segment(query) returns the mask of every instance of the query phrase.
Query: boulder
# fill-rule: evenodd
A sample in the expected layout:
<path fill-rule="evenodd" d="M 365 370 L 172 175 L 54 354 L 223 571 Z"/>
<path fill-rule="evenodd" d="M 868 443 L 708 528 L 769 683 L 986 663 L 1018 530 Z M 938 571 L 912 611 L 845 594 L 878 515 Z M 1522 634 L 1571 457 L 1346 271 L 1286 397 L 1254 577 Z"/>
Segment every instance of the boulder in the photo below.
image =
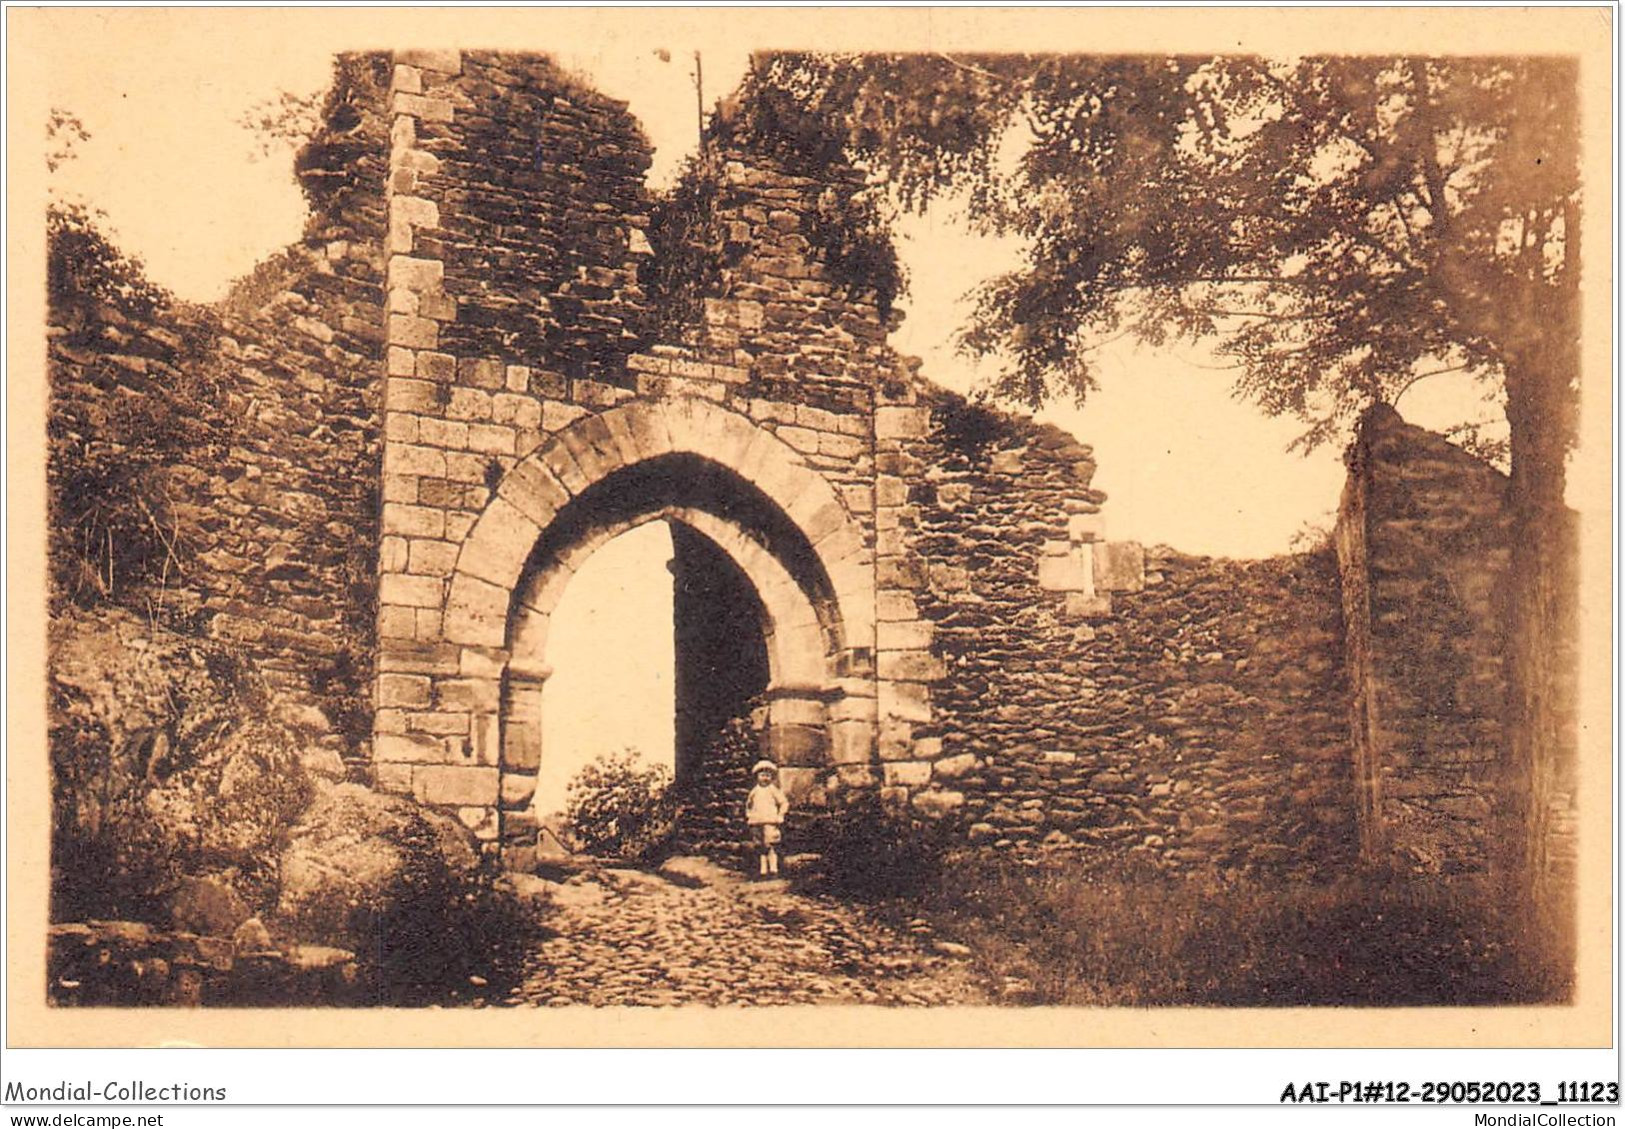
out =
<path fill-rule="evenodd" d="M 350 964 L 355 961 L 355 954 L 350 951 L 329 946 L 313 945 L 294 945 L 290 949 L 285 958 L 291 967 L 300 971 L 312 971 Z"/>
<path fill-rule="evenodd" d="M 68 611 L 51 622 L 50 715 L 60 848 L 85 864 L 55 869 L 52 907 L 65 916 L 90 917 L 158 914 L 175 919 L 178 929 L 226 934 L 269 899 L 286 830 L 308 803 L 311 783 L 295 751 L 302 744 L 289 727 L 265 712 L 269 693 L 264 680 L 223 644 L 170 632 L 118 608 Z"/>
<path fill-rule="evenodd" d="M 239 925 L 233 934 L 233 944 L 238 955 L 269 952 L 275 948 L 270 932 L 262 921 L 257 917 L 250 917 Z"/>
<path fill-rule="evenodd" d="M 354 949 L 364 948 L 367 939 L 355 935 L 418 890 L 472 879 L 479 860 L 467 832 L 454 820 L 422 808 L 404 797 L 378 793 L 356 784 L 336 784 L 321 793 L 292 830 L 280 866 L 282 884 L 275 917 L 294 937 Z"/>
<path fill-rule="evenodd" d="M 600 880 L 607 885 L 618 890 L 628 890 L 636 888 L 662 887 L 664 883 L 660 877 L 647 871 L 634 868 L 611 867 L 602 869 L 599 873 Z"/>
<path fill-rule="evenodd" d="M 305 746 L 298 751 L 298 759 L 305 772 L 316 781 L 344 781 L 348 776 L 348 770 L 337 750 L 321 746 Z"/>
<path fill-rule="evenodd" d="M 554 851 L 538 852 L 532 861 L 531 871 L 538 876 L 556 882 L 564 882 L 577 875 L 596 873 L 601 864 L 599 860 L 589 855 Z"/>
<path fill-rule="evenodd" d="M 557 886 L 552 895 L 551 904 L 561 909 L 588 909 L 598 907 L 606 901 L 608 892 L 605 887 L 595 882 L 580 882 L 572 881 Z"/>
<path fill-rule="evenodd" d="M 251 916 L 251 910 L 227 880 L 222 877 L 205 876 L 183 878 L 169 897 L 168 904 L 173 925 L 178 931 L 214 936 L 229 936 Z"/>
<path fill-rule="evenodd" d="M 308 702 L 285 698 L 275 704 L 275 715 L 279 721 L 302 736 L 309 738 L 325 736 L 333 732 L 332 722 L 320 708 Z"/>

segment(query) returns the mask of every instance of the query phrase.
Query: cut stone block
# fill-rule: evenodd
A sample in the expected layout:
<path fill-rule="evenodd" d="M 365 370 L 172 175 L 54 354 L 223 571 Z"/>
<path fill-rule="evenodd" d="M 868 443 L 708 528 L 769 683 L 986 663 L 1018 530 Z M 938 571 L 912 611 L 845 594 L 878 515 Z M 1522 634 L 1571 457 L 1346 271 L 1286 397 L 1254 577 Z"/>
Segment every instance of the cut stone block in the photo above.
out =
<path fill-rule="evenodd" d="M 408 572 L 427 576 L 444 577 L 450 573 L 456 562 L 458 551 L 457 546 L 447 541 L 431 539 L 414 539 L 409 542 L 409 553 Z"/>
<path fill-rule="evenodd" d="M 1094 560 L 1087 552 L 1070 552 L 1064 556 L 1042 556 L 1038 563 L 1038 581 L 1040 588 L 1050 591 L 1080 592 L 1091 595 L 1095 589 Z"/>
<path fill-rule="evenodd" d="M 1073 541 L 1090 542 L 1099 541 L 1105 538 L 1105 522 L 1104 515 L 1099 513 L 1075 513 L 1068 516 L 1068 535 Z"/>
<path fill-rule="evenodd" d="M 434 608 L 440 605 L 443 592 L 443 582 L 439 577 L 398 574 L 382 575 L 379 584 L 379 602 L 391 605 L 424 608 Z"/>
<path fill-rule="evenodd" d="M 440 742 L 429 735 L 380 734 L 375 737 L 374 759 L 381 763 L 412 764 L 436 764 L 444 761 L 444 749 Z"/>
<path fill-rule="evenodd" d="M 876 625 L 876 644 L 882 651 L 897 650 L 929 649 L 934 637 L 934 625 L 927 620 L 889 622 L 883 621 Z"/>
<path fill-rule="evenodd" d="M 820 778 L 822 769 L 790 766 L 779 769 L 780 785 L 793 806 L 806 807 L 822 807 L 828 802 Z"/>
<path fill-rule="evenodd" d="M 831 722 L 850 721 L 874 722 L 878 714 L 876 698 L 866 697 L 844 696 L 831 703 L 828 708 L 828 717 Z"/>
<path fill-rule="evenodd" d="M 950 814 L 963 806 L 966 798 L 961 792 L 932 790 L 915 793 L 912 801 L 915 809 L 930 818 L 940 818 Z"/>
<path fill-rule="evenodd" d="M 457 564 L 460 572 L 505 588 L 515 584 L 526 560 L 541 534 L 541 528 L 530 517 L 500 496 L 491 501 L 464 545 Z"/>
<path fill-rule="evenodd" d="M 915 761 L 887 762 L 883 767 L 885 785 L 893 787 L 921 787 L 927 784 L 931 777 L 931 764 Z"/>
<path fill-rule="evenodd" d="M 511 598 L 509 590 L 460 573 L 454 578 L 447 604 L 444 631 L 446 639 L 454 643 L 501 647 L 506 639 L 508 610 Z"/>
<path fill-rule="evenodd" d="M 539 528 L 551 522 L 558 509 L 568 502 L 569 495 L 556 476 L 539 462 L 527 459 L 517 465 L 505 475 L 497 491 L 498 497 L 504 499 L 537 524 Z"/>
<path fill-rule="evenodd" d="M 455 75 L 461 72 L 461 52 L 457 50 L 410 49 L 396 52 L 396 59 L 398 63 L 448 75 Z"/>
<path fill-rule="evenodd" d="M 929 428 L 930 414 L 926 407 L 881 407 L 875 411 L 875 434 L 877 439 L 920 438 L 926 435 Z"/>
<path fill-rule="evenodd" d="M 433 349 L 437 347 L 439 336 L 439 326 L 436 321 L 412 315 L 391 314 L 389 318 L 389 342 L 394 345 L 412 349 Z"/>
<path fill-rule="evenodd" d="M 413 794 L 420 802 L 443 805 L 488 806 L 496 804 L 499 793 L 499 772 L 495 767 L 448 765 L 424 765 L 415 769 L 413 775 Z"/>
<path fill-rule="evenodd" d="M 440 538 L 445 530 L 445 517 L 442 511 L 432 508 L 400 503 L 386 502 L 383 507 L 382 522 L 382 533 L 408 537 L 431 538 Z"/>
<path fill-rule="evenodd" d="M 873 758 L 874 744 L 874 725 L 865 719 L 834 722 L 830 727 L 831 735 L 830 762 L 837 764 L 854 764 L 870 762 Z"/>
<path fill-rule="evenodd" d="M 929 688 L 923 683 L 887 681 L 881 683 L 879 690 L 879 711 L 882 716 L 912 722 L 929 722 L 932 718 L 932 712 Z"/>
<path fill-rule="evenodd" d="M 385 474 L 415 475 L 433 477 L 446 477 L 446 468 L 444 452 L 436 448 L 420 446 L 404 442 L 390 442 L 385 444 L 383 468 Z"/>
<path fill-rule="evenodd" d="M 1145 567 L 1143 546 L 1136 542 L 1097 542 L 1092 546 L 1096 588 L 1105 591 L 1120 591 L 1137 592 L 1143 590 Z"/>
<path fill-rule="evenodd" d="M 377 689 L 377 700 L 380 707 L 398 706 L 411 707 L 427 707 L 430 703 L 430 678 L 422 675 L 394 673 L 383 673 L 378 676 Z"/>
<path fill-rule="evenodd" d="M 1112 609 L 1111 595 L 1104 593 L 1088 594 L 1082 593 L 1069 593 L 1066 598 L 1065 613 L 1071 619 L 1096 619 L 1110 616 Z"/>
<path fill-rule="evenodd" d="M 407 93 L 422 93 L 421 71 L 415 67 L 398 63 L 394 66 L 392 80 L 392 90 Z"/>
<path fill-rule="evenodd" d="M 437 260 L 419 258 L 403 255 L 395 255 L 390 258 L 388 268 L 388 285 L 392 288 L 398 288 L 416 292 L 440 289 L 444 275 L 444 264 Z M 403 214 L 412 212 L 407 202 L 414 198 L 395 197 L 392 206 L 402 210 Z M 417 201 L 431 209 L 435 206 L 426 201 Z"/>
<path fill-rule="evenodd" d="M 536 777 L 532 774 L 516 773 L 504 773 L 500 780 L 500 801 L 504 808 L 521 810 L 527 807 L 533 800 L 537 785 Z"/>
<path fill-rule="evenodd" d="M 443 680 L 437 683 L 435 690 L 436 703 L 441 708 L 457 710 L 482 712 L 495 710 L 500 702 L 500 681 L 495 678 L 458 678 Z"/>
<path fill-rule="evenodd" d="M 921 682 L 934 681 L 946 676 L 946 669 L 941 659 L 925 650 L 904 650 L 900 651 L 880 651 L 877 656 L 877 671 L 879 678 Z"/>
<path fill-rule="evenodd" d="M 509 720 L 504 733 L 503 766 L 510 771 L 529 772 L 534 773 L 540 766 L 542 747 L 540 726 Z"/>
<path fill-rule="evenodd" d="M 464 712 L 444 711 L 446 712 L 412 713 L 408 715 L 408 727 L 411 732 L 440 736 L 469 734 L 470 728 L 470 715 Z"/>

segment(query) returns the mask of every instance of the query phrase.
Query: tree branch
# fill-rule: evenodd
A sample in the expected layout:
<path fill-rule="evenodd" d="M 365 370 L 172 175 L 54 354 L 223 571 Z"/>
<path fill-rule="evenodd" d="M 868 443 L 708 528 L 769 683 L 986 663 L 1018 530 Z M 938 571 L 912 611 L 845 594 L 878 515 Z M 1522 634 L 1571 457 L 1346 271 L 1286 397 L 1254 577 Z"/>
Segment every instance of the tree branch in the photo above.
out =
<path fill-rule="evenodd" d="M 1471 370 L 1474 366 L 1469 361 L 1461 364 L 1425 371 L 1414 375 L 1400 387 L 1390 402 L 1390 406 L 1396 406 L 1401 398 L 1413 387 L 1419 382 L 1436 376 Z"/>
<path fill-rule="evenodd" d="M 1416 113 L 1422 122 L 1425 142 L 1417 155 L 1421 158 L 1424 178 L 1429 198 L 1429 210 L 1440 234 L 1450 225 L 1445 194 L 1446 181 L 1438 162 L 1434 127 L 1431 120 L 1431 87 L 1427 76 L 1425 60 L 1414 57 L 1410 61 L 1411 71 L 1417 87 Z"/>
<path fill-rule="evenodd" d="M 1043 68 L 1043 63 L 1026 78 L 1019 80 L 1008 77 L 975 65 L 961 62 L 944 52 L 934 52 L 936 57 L 962 71 L 992 80 L 1019 90 L 1025 90 L 1030 88 Z"/>
<path fill-rule="evenodd" d="M 1309 321 L 1324 320 L 1326 315 L 1317 313 L 1313 314 L 1283 314 L 1263 311 L 1243 310 L 1232 310 L 1219 307 L 1197 306 L 1186 306 L 1190 312 L 1206 316 L 1225 317 L 1249 317 L 1275 321 Z"/>

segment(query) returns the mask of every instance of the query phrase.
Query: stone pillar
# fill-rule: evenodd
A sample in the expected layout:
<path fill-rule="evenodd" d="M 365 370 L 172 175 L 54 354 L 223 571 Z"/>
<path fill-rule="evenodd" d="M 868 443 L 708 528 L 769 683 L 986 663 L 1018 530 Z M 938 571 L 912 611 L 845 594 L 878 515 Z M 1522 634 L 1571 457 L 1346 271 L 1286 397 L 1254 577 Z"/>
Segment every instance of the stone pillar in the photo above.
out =
<path fill-rule="evenodd" d="M 509 665 L 504 678 L 501 708 L 500 799 L 501 823 L 501 852 L 504 865 L 511 870 L 529 870 L 534 865 L 539 824 L 534 809 L 534 798 L 541 761 L 543 693 L 551 668 L 517 659 Z"/>
<path fill-rule="evenodd" d="M 827 706 L 831 766 L 835 781 L 844 788 L 872 788 L 877 781 L 874 767 L 877 747 L 877 726 L 879 714 L 875 683 L 863 678 L 840 679 L 837 695 Z"/>
<path fill-rule="evenodd" d="M 800 686 L 770 686 L 767 690 L 767 725 L 763 743 L 765 755 L 779 766 L 781 783 L 792 803 L 819 803 L 822 799 L 819 780 L 831 758 L 825 691 L 819 688 Z"/>

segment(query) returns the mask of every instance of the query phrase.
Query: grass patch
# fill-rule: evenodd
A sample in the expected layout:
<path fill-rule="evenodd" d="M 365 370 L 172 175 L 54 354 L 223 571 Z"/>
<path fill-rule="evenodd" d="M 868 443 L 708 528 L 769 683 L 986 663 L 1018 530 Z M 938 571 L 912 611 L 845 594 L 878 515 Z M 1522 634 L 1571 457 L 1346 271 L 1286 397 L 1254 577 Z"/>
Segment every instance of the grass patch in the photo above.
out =
<path fill-rule="evenodd" d="M 1317 885 L 1203 874 L 1103 871 L 1072 860 L 1015 861 L 968 857 L 949 862 L 919 902 L 896 903 L 898 912 L 923 912 L 939 933 L 969 943 L 994 986 L 1012 1003 L 1082 1006 L 1394 1006 L 1559 1003 L 1572 996 L 1573 906 L 1570 897 L 1553 897 L 1551 905 L 1508 914 L 1504 897 L 1487 880 L 1360 874 Z"/>

